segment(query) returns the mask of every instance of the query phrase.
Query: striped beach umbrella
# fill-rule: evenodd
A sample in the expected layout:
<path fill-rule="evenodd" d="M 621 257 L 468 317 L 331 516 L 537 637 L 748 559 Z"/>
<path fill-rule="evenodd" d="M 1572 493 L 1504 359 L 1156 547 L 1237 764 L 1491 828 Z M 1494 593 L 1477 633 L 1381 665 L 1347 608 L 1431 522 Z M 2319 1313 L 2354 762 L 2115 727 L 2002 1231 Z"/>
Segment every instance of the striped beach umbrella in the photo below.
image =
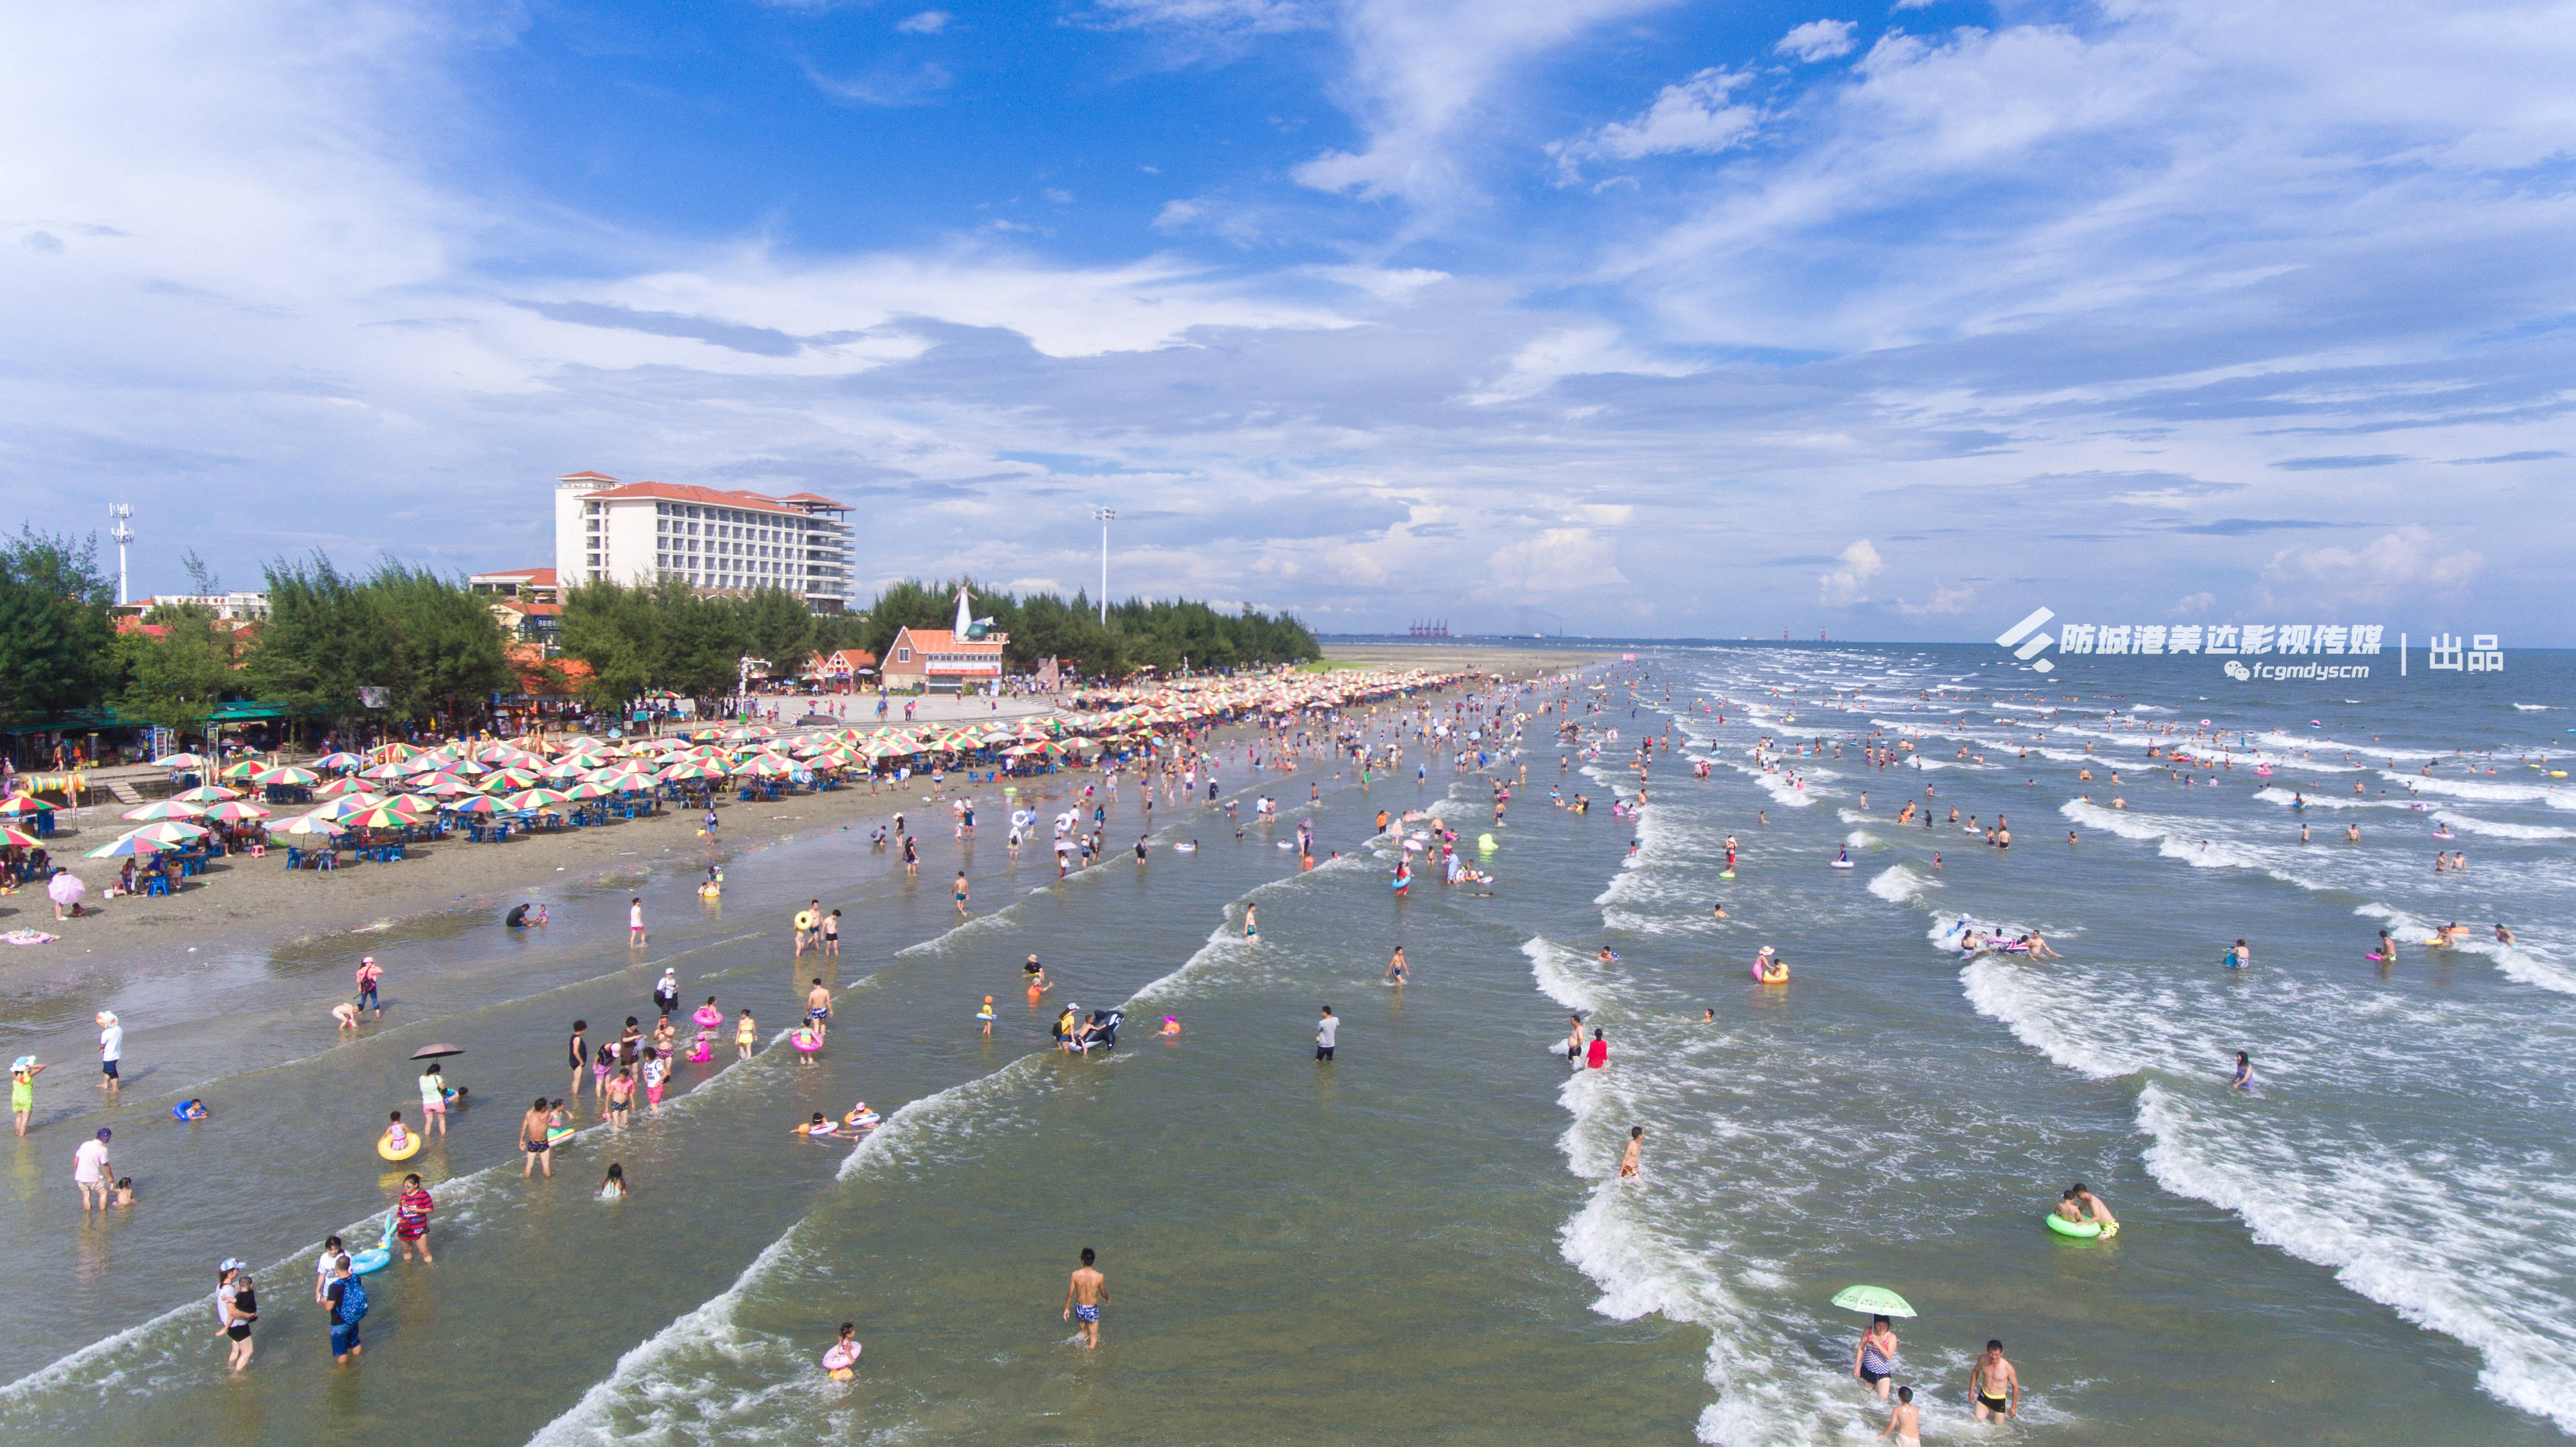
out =
<path fill-rule="evenodd" d="M 172 798 L 148 803 L 123 813 L 122 818 L 137 821 L 149 821 L 193 818 L 206 812 L 205 806 Z"/>
<path fill-rule="evenodd" d="M 110 858 L 124 856 L 147 856 L 178 847 L 178 846 L 131 834 L 120 837 L 104 846 L 87 852 L 86 857 L 97 858 Z"/>

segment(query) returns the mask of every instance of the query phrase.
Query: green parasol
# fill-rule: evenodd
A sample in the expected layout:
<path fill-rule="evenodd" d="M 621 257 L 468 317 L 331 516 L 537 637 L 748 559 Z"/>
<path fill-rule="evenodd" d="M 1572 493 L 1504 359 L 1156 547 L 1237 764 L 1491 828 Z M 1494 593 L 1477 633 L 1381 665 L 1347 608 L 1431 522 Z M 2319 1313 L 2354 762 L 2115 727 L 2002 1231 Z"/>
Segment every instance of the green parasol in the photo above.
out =
<path fill-rule="evenodd" d="M 1835 1295 L 1830 1302 L 1833 1306 L 1849 1310 L 1893 1317 L 1914 1317 L 1918 1314 L 1900 1295 L 1885 1288 L 1868 1285 L 1854 1285 Z"/>

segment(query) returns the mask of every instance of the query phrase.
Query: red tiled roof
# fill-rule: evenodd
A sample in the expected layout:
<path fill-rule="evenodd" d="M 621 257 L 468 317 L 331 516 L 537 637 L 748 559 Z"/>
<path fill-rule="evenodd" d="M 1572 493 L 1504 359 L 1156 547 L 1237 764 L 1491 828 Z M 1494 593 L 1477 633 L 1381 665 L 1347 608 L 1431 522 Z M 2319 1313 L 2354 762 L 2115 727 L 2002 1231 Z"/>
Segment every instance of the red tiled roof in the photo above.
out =
<path fill-rule="evenodd" d="M 605 489 L 589 495 L 588 500 L 656 499 L 802 516 L 803 512 L 779 499 L 747 491 L 725 491 L 688 485 L 647 481 Z M 800 497 L 823 503 L 827 500 L 801 493 Z"/>
<path fill-rule="evenodd" d="M 917 652 L 952 651 L 989 651 L 999 654 L 1005 645 L 998 639 L 973 640 L 957 638 L 952 630 L 907 629 L 901 634 Z"/>
<path fill-rule="evenodd" d="M 847 510 L 847 506 L 819 495 L 808 492 L 801 492 L 785 496 L 783 500 L 794 502 L 808 502 L 820 504 L 837 509 Z"/>
<path fill-rule="evenodd" d="M 537 587 L 558 587 L 558 572 L 553 566 L 521 569 L 501 569 L 473 575 L 469 581 L 515 580 L 527 585 Z"/>
<path fill-rule="evenodd" d="M 594 471 L 581 471 L 564 475 L 558 478 L 558 482 L 575 481 L 604 481 L 614 483 L 616 479 L 605 474 Z"/>

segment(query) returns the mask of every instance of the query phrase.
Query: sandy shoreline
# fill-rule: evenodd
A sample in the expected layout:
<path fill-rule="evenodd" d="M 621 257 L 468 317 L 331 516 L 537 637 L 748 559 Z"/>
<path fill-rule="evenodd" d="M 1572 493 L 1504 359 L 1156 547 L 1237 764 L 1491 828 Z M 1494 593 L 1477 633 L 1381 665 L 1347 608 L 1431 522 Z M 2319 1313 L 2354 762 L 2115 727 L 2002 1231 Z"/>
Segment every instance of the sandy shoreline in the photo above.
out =
<path fill-rule="evenodd" d="M 91 885 L 87 916 L 56 923 L 41 887 L 0 898 L 0 930 L 27 927 L 62 936 L 56 943 L 0 950 L 0 969 L 15 977 L 106 955 L 141 964 L 163 963 L 214 943 L 236 949 L 345 935 L 486 899 L 498 910 L 509 901 L 644 870 L 695 874 L 714 862 L 796 831 L 881 820 L 908 802 L 915 817 L 923 816 L 919 793 L 887 783 L 790 796 L 775 803 L 720 802 L 718 838 L 700 838 L 698 813 L 667 806 L 656 815 L 486 845 L 454 839 L 412 848 L 403 862 L 348 865 L 333 873 L 287 869 L 280 849 L 261 859 L 238 854 L 217 861 L 175 895 L 103 898 L 110 862 L 80 859 L 79 854 L 129 827 L 111 806 L 59 813 L 53 851 Z M 987 819 L 1000 807 L 999 785 L 967 790 Z"/>
<path fill-rule="evenodd" d="M 514 901 L 582 885 L 640 885 L 644 876 L 695 875 L 713 863 L 798 831 L 877 823 L 900 809 L 944 832 L 945 790 L 936 821 L 922 802 L 926 780 L 898 785 L 888 780 L 750 805 L 721 796 L 717 840 L 700 838 L 697 812 L 667 806 L 655 815 L 485 845 L 454 839 L 412 848 L 399 863 L 345 864 L 335 873 L 288 869 L 278 847 L 262 858 L 228 855 L 171 896 L 104 897 L 116 871 L 111 862 L 80 857 L 130 827 L 115 800 L 59 811 L 50 852 L 89 885 L 85 917 L 57 922 L 40 886 L 0 898 L 0 931 L 29 928 L 61 936 L 55 943 L 0 949 L 0 980 L 70 979 L 86 963 L 176 965 L 193 950 L 261 948 L 381 931 L 406 920 L 480 904 L 498 913 Z M 1513 678 L 1555 673 L 1596 661 L 1596 654 L 1574 651 L 1395 644 L 1327 649 L 1328 659 L 1367 666 L 1435 671 L 1476 669 Z M 1044 798 L 1097 777 L 1087 769 L 1013 780 L 1025 797 Z M 988 821 L 1007 813 L 999 784 L 964 790 Z M 1035 711 L 1031 701 L 1012 700 L 1004 713 Z M 970 712 L 945 699 L 939 712 Z"/>

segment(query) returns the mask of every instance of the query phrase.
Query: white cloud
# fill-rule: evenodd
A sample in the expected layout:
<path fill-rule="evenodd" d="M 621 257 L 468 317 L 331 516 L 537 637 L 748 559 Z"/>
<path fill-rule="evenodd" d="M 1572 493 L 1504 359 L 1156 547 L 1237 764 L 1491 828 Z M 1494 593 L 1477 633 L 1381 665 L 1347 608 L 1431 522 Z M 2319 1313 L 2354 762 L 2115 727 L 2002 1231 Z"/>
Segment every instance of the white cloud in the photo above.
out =
<path fill-rule="evenodd" d="M 1753 106 L 1729 103 L 1730 93 L 1749 79 L 1748 73 L 1706 69 L 1680 83 L 1663 88 L 1646 110 L 1632 120 L 1608 123 L 1576 140 L 1551 144 L 1546 150 L 1557 159 L 1563 179 L 1575 180 L 1582 162 L 1601 159 L 1633 161 L 1656 155 L 1680 153 L 1714 153 L 1739 144 L 1755 130 L 1760 114 Z"/>
<path fill-rule="evenodd" d="M 1905 615 L 1918 617 L 1961 613 L 1976 594 L 1976 588 L 1972 585 L 1954 587 L 1936 579 L 1931 598 L 1921 603 L 1910 603 L 1899 600 L 1895 606 Z"/>
<path fill-rule="evenodd" d="M 849 104 L 889 108 L 925 104 L 954 81 L 948 67 L 932 61 L 913 68 L 883 68 L 864 76 L 844 78 L 828 74 L 808 64 L 803 68 L 811 84 L 834 99 Z"/>
<path fill-rule="evenodd" d="M 935 10 L 926 10 L 912 15 L 898 22 L 894 27 L 898 32 L 914 34 L 937 34 L 943 32 L 953 19 L 951 13 Z"/>
<path fill-rule="evenodd" d="M 1327 7 L 1318 0 L 1096 0 L 1095 8 L 1079 17 L 1081 22 L 1112 29 L 1149 27 L 1227 37 L 1271 35 L 1316 28 L 1328 23 Z"/>
<path fill-rule="evenodd" d="M 2197 617 L 2207 613 L 2216 603 L 2215 595 L 2208 591 L 2199 591 L 2181 596 L 2168 612 L 2168 616 L 2179 617 Z"/>
<path fill-rule="evenodd" d="M 1041 193 L 1043 200 L 1060 205 L 1071 204 L 1075 199 L 1072 193 L 1061 188 L 1050 187 L 1044 189 Z"/>
<path fill-rule="evenodd" d="M 1494 580 L 1517 594 L 1555 594 L 1607 586 L 1623 586 L 1627 581 L 1618 569 L 1616 543 L 1586 527 L 1549 528 L 1498 548 L 1489 558 L 1488 571 Z"/>
<path fill-rule="evenodd" d="M 1368 136 L 1360 150 L 1326 152 L 1294 168 L 1295 180 L 1314 189 L 1373 199 L 1397 197 L 1431 207 L 1463 201 L 1476 191 L 1456 150 L 1462 137 L 1510 106 L 1496 92 L 1521 69 L 1604 21 L 1664 7 L 1673 0 L 1355 0 L 1341 26 L 1353 55 L 1347 102 Z"/>
<path fill-rule="evenodd" d="M 2453 593 L 2476 579 L 2486 563 L 2481 553 L 2467 548 L 2444 552 L 2444 543 L 2423 525 L 2406 525 L 2358 549 L 2339 546 L 2283 549 L 2273 554 L 2262 573 L 2268 603 L 2293 607 L 2318 600 L 2416 598 L 2427 592 Z"/>
<path fill-rule="evenodd" d="M 1855 22 L 1820 19 L 1795 26 L 1775 45 L 1774 52 L 1811 63 L 1841 56 L 1854 49 Z"/>
<path fill-rule="evenodd" d="M 1566 376 L 1616 373 L 1665 376 L 1688 375 L 1690 367 L 1654 359 L 1625 344 L 1617 329 L 1602 324 L 1554 330 L 1531 339 L 1516 351 L 1505 374 L 1464 395 L 1461 399 L 1477 406 L 1522 400 L 1545 392 Z"/>
<path fill-rule="evenodd" d="M 1820 600 L 1830 607 L 1868 601 L 1867 584 L 1869 579 L 1884 571 L 1886 565 L 1871 542 L 1864 538 L 1852 542 L 1838 556 L 1839 566 L 1820 576 Z"/>

